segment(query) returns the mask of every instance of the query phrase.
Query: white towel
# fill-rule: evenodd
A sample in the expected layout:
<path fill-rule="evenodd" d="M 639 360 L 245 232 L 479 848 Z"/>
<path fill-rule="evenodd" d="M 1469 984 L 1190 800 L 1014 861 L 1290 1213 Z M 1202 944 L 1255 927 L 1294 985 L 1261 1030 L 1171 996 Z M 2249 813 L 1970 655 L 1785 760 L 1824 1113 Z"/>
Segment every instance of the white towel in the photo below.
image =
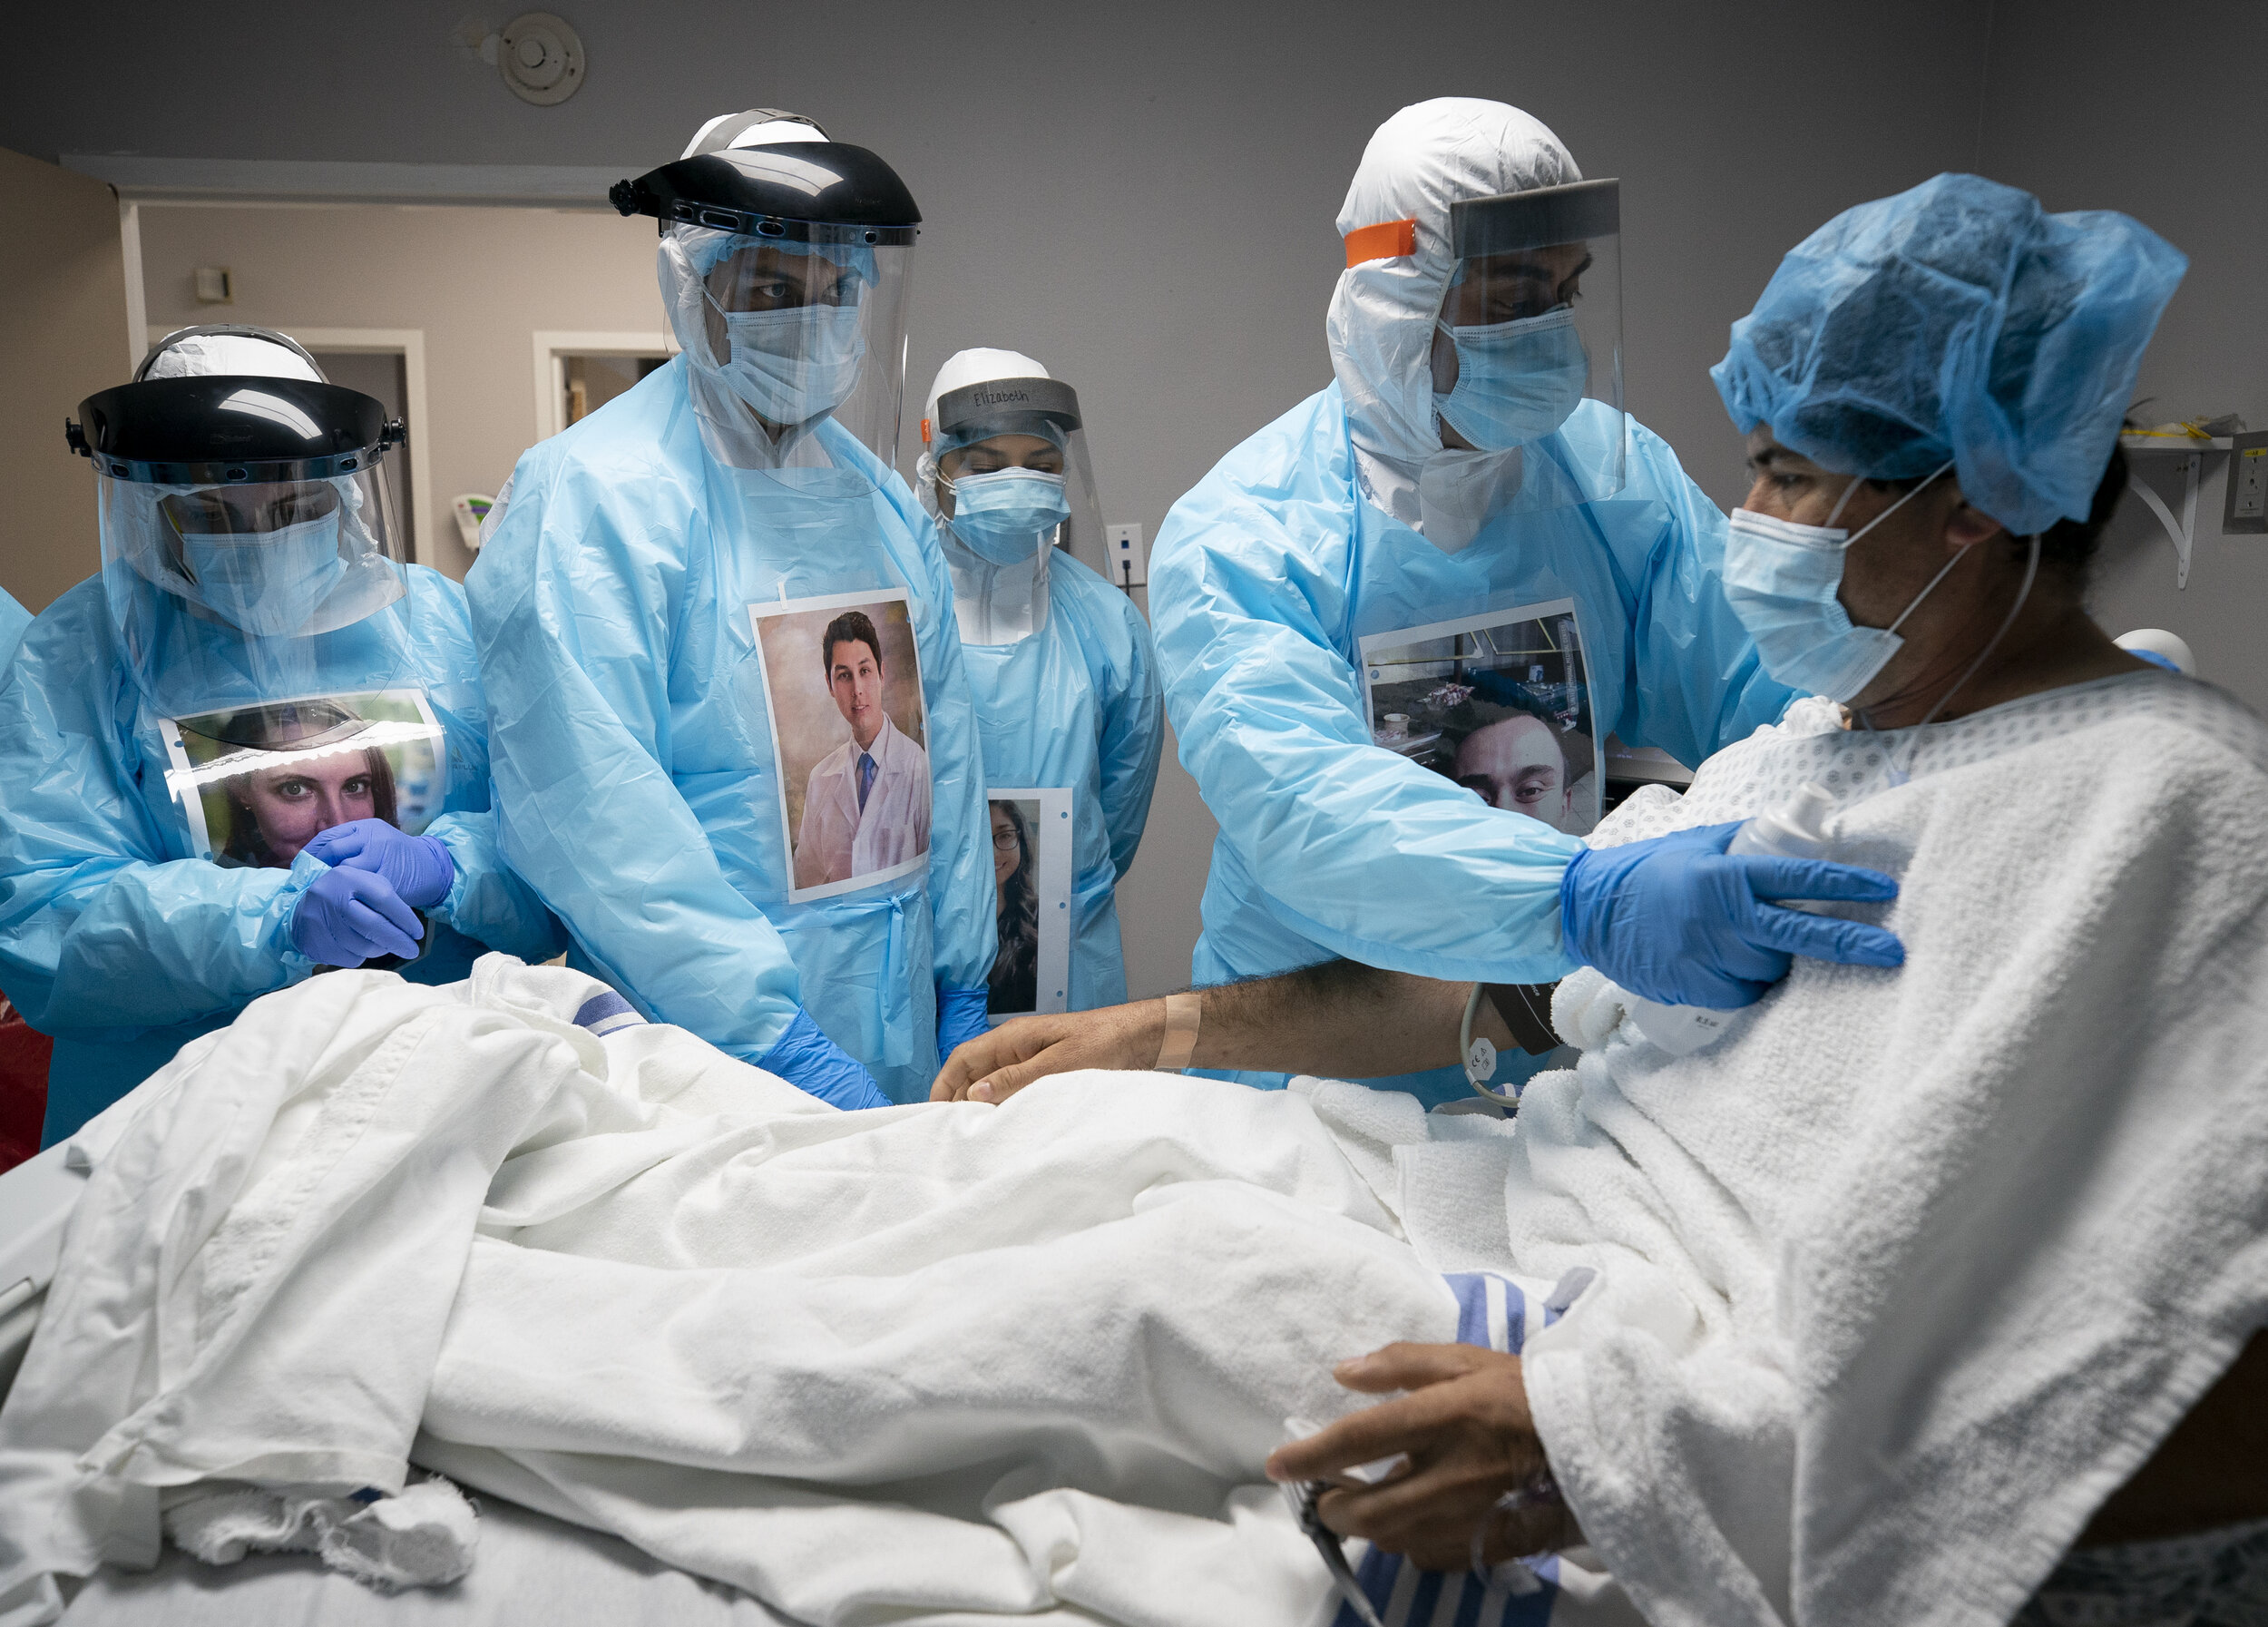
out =
<path fill-rule="evenodd" d="M 1540 1276 L 1582 1263 L 1600 1268 L 1599 1284 L 1529 1348 L 1526 1383 L 1554 1469 L 1595 1548 L 1657 1623 L 2001 1624 L 2268 1315 L 2268 730 L 2216 691 L 2169 677 L 2140 676 L 2068 689 L 1889 740 L 1820 728 L 1815 708 L 1710 760 L 1681 804 L 1654 799 L 1595 838 L 1602 843 L 1774 809 L 1812 779 L 1845 800 L 1832 824 L 1837 856 L 1900 876 L 1900 901 L 1852 913 L 1888 921 L 1910 953 L 1895 973 L 1804 961 L 1708 1051 L 1672 1059 L 1620 1026 L 1571 1072 L 1540 1076 L 1525 1093 L 1508 1218 L 1519 1269 Z M 1595 1044 L 1611 1008 L 1568 990 L 1569 1022 Z"/>
<path fill-rule="evenodd" d="M 477 1518 L 472 1506 L 449 1481 L 436 1476 L 406 1486 L 398 1495 L 338 1498 L 247 1488 L 193 1493 L 164 1512 L 164 1533 L 176 1546 L 210 1564 L 232 1564 L 252 1552 L 315 1553 L 335 1569 L 385 1593 L 455 1583 L 469 1572 L 477 1538 Z"/>

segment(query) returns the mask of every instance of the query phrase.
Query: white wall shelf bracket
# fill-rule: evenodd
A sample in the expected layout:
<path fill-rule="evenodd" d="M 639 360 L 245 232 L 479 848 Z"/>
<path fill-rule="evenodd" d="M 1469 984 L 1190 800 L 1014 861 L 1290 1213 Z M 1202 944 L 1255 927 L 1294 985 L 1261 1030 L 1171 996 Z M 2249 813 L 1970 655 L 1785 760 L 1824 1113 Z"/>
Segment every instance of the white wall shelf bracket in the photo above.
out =
<path fill-rule="evenodd" d="M 2185 589 L 2194 549 L 2196 508 L 2204 452 L 2210 450 L 2226 451 L 2231 444 L 2225 439 L 2177 442 L 2154 442 L 2133 436 L 2121 436 L 2121 444 L 2129 454 L 2168 455 L 2181 458 L 2185 476 L 2181 515 L 2178 524 L 2166 500 L 2144 479 L 2130 481 L 2130 487 L 2155 514 L 2174 545 L 2177 557 L 2177 589 Z"/>

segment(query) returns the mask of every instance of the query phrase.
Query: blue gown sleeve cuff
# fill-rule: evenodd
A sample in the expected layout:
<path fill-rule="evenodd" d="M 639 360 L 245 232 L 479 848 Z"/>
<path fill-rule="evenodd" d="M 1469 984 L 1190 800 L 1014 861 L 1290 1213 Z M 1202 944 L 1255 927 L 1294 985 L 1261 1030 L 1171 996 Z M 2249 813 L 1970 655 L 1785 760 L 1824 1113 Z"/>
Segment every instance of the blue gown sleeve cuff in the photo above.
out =
<path fill-rule="evenodd" d="M 989 990 L 985 987 L 955 987 L 940 982 L 937 986 L 938 1044 L 941 1057 L 949 1057 L 955 1047 L 989 1032 L 988 1005 Z"/>
<path fill-rule="evenodd" d="M 429 914 L 486 947 L 513 954 L 533 964 L 551 959 L 567 946 L 564 930 L 530 887 L 503 860 L 493 811 L 444 814 L 425 833 L 440 841 L 448 852 L 455 873 L 447 895 Z"/>
<path fill-rule="evenodd" d="M 327 872 L 329 867 L 302 851 L 295 857 L 283 886 L 270 905 L 268 930 L 269 946 L 288 975 L 289 983 L 295 984 L 312 975 L 318 963 L 300 952 L 291 937 L 291 922 L 299 902 L 317 878 Z"/>
<path fill-rule="evenodd" d="M 850 1110 L 893 1104 L 864 1066 L 833 1043 L 806 1011 L 798 1010 L 782 1037 L 754 1063 L 836 1107 Z"/>

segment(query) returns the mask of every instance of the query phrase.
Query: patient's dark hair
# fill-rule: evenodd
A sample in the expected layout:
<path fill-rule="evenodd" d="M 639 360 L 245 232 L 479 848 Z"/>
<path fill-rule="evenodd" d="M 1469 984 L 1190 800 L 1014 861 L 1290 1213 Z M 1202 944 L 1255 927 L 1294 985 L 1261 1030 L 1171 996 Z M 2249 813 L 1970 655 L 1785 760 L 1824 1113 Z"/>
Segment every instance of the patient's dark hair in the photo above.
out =
<path fill-rule="evenodd" d="M 2129 470 L 2123 448 L 2115 443 L 2084 521 L 2059 519 L 2040 534 L 2040 557 L 2043 569 L 2055 570 L 2075 587 L 2085 584 L 2102 535 L 2128 485 Z M 1903 494 L 1921 484 L 1921 477 L 1890 480 L 1869 480 L 1866 484 L 1880 490 Z M 2020 558 L 2024 539 L 2011 535 Z"/>

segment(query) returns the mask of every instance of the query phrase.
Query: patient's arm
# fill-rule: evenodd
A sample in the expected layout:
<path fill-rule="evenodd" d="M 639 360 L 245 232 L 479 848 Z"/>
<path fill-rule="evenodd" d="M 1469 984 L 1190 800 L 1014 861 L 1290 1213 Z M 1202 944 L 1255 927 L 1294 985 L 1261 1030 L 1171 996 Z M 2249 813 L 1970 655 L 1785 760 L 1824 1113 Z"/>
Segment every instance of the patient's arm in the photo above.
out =
<path fill-rule="evenodd" d="M 1380 1077 L 1458 1063 L 1460 1025 L 1471 985 L 1446 983 L 1334 960 L 1276 976 L 1198 990 L 1202 1014 L 1192 1066 L 1315 1073 L 1342 1078 Z M 1154 1000 L 1088 1012 L 1017 1018 L 957 1049 L 933 1086 L 932 1100 L 1001 1101 L 1038 1078 L 1082 1068 L 1147 1069 L 1155 1065 L 1165 1030 L 1165 1002 Z M 1522 1027 L 1517 1034 L 1496 1012 L 1496 995 L 1483 1001 L 1474 1028 L 1498 1046 L 1538 1044 L 1526 1002 L 1515 1007 Z"/>
<path fill-rule="evenodd" d="M 1498 1498 L 1549 1483 L 1549 1467 L 1526 1400 L 1520 1357 L 1469 1346 L 1398 1343 L 1343 1364 L 1335 1371 L 1342 1385 L 1367 1393 L 1409 1391 L 1397 1398 L 1348 1416 L 1315 1435 L 1280 1448 L 1268 1459 L 1266 1473 L 1276 1481 L 1336 1480 L 1340 1487 L 1319 1499 L 1318 1511 L 1331 1529 L 1409 1556 L 1422 1570 L 1462 1571 L 1471 1563 L 1475 1533 L 1482 1532 L 1481 1556 L 1486 1563 L 1578 1545 L 1584 1540 L 1564 1504 L 1552 1500 L 1500 1512 Z M 1408 1460 L 1373 1486 L 1348 1481 L 1345 1470 L 1401 1454 Z"/>
<path fill-rule="evenodd" d="M 2078 1540 L 2080 1547 L 2178 1536 L 2268 1515 L 2268 1333 L 2254 1335 L 2223 1377 L 2196 1404 L 2139 1470 L 2103 1504 Z"/>

